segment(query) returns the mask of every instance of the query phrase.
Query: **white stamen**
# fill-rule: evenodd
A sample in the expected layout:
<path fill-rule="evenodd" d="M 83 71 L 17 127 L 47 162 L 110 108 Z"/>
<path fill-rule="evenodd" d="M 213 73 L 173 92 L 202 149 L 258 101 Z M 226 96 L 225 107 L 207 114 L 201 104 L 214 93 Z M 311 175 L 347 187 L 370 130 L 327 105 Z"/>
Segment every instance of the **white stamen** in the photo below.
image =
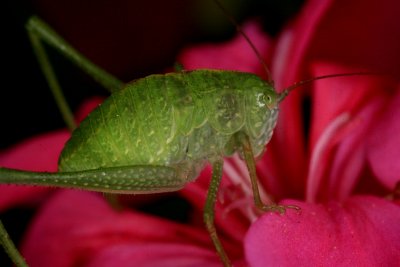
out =
<path fill-rule="evenodd" d="M 341 127 L 347 123 L 350 119 L 350 113 L 343 113 L 337 117 L 324 129 L 316 143 L 311 156 L 308 175 L 307 179 L 306 200 L 309 202 L 315 202 L 316 200 L 317 192 L 321 182 L 322 177 L 322 173 L 320 173 L 320 159 L 322 155 L 326 152 L 327 147 L 329 143 Z"/>

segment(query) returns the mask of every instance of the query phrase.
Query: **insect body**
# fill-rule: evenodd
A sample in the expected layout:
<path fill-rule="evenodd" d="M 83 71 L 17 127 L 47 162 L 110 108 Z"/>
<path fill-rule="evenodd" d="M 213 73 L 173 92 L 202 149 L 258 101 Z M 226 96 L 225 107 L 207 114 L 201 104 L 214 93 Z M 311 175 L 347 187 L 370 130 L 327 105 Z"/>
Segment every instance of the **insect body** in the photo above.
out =
<path fill-rule="evenodd" d="M 270 138 L 277 118 L 277 95 L 270 85 L 253 74 L 229 71 L 205 70 L 197 70 L 189 72 L 172 73 L 164 75 L 152 75 L 129 84 L 123 89 L 113 94 L 83 121 L 65 147 L 60 158 L 59 171 L 75 171 L 108 167 L 139 165 L 186 166 L 189 180 L 195 178 L 204 165 L 205 161 L 231 154 L 242 146 L 236 138 L 237 132 L 242 132 L 249 136 L 252 147 L 256 155 L 261 154 Z"/>
<path fill-rule="evenodd" d="M 270 138 L 277 119 L 278 104 L 285 96 L 276 92 L 269 82 L 264 81 L 254 74 L 230 71 L 208 70 L 183 71 L 162 75 L 152 75 L 125 85 L 77 52 L 46 24 L 34 16 L 27 25 L 29 35 L 40 64 L 55 96 L 62 95 L 56 78 L 41 42 L 45 42 L 54 47 L 113 93 L 103 104 L 92 112 L 73 133 L 71 138 L 67 143 L 59 159 L 59 173 L 38 173 L 0 168 L 0 183 L 48 185 L 108 192 L 129 193 L 145 193 L 162 192 L 179 190 L 188 182 L 197 177 L 207 161 L 213 165 L 213 173 L 204 210 L 204 220 L 218 254 L 225 266 L 230 266 L 230 262 L 217 235 L 214 223 L 214 206 L 222 174 L 223 158 L 239 150 L 248 165 L 256 204 L 261 209 L 283 212 L 285 207 L 277 205 L 264 205 L 259 196 L 255 168 L 254 157 L 261 154 Z M 75 127 L 62 96 L 57 98 L 61 110 L 70 129 Z M 2 244 L 11 252 L 9 241 L 5 240 Z M 15 257 L 14 262 L 18 262 L 18 253 L 9 253 L 11 257 Z"/>

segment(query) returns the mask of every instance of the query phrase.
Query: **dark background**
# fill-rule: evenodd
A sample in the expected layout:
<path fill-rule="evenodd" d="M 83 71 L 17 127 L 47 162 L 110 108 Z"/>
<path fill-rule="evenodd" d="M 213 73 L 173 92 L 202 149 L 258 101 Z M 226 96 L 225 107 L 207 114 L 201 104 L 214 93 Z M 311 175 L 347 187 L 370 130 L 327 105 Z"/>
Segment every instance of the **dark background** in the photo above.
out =
<path fill-rule="evenodd" d="M 38 14 L 69 42 L 90 59 L 121 79 L 127 81 L 154 73 L 164 72 L 167 67 L 171 67 L 181 47 L 195 42 L 220 41 L 230 38 L 235 34 L 235 30 L 226 17 L 214 4 L 211 0 L 154 0 L 140 1 L 118 0 L 111 1 L 99 0 L 70 0 L 66 1 L 38 0 L 34 1 L 6 0 L 1 13 L 2 20 L 1 65 L 0 114 L 1 124 L 0 149 L 3 149 L 25 138 L 44 131 L 65 127 L 31 49 L 24 26 L 28 18 L 33 14 Z M 297 11 L 301 5 L 301 0 L 227 0 L 222 1 L 239 23 L 247 18 L 256 16 L 263 20 L 265 31 L 272 35 L 277 34 L 285 21 Z M 57 53 L 49 49 L 50 56 L 61 84 L 73 110 L 89 95 L 106 94 L 106 91 L 102 89 L 78 69 Z"/>
<path fill-rule="evenodd" d="M 2 26 L 1 50 L 0 128 L 0 149 L 4 149 L 26 138 L 42 132 L 65 127 L 32 51 L 23 25 L 32 14 L 37 14 L 50 24 L 57 32 L 87 57 L 124 81 L 128 81 L 151 74 L 163 72 L 172 66 L 180 49 L 186 45 L 202 42 L 216 42 L 229 39 L 236 33 L 234 27 L 211 0 L 149 0 L 143 1 L 121 0 L 70 0 L 66 1 L 42 0 L 7 0 L 2 2 L 1 14 Z M 265 32 L 272 36 L 277 35 L 282 27 L 301 7 L 303 0 L 220 0 L 239 23 L 251 17 L 256 17 L 263 23 Z M 91 95 L 107 95 L 106 91 L 100 87 L 78 69 L 52 50 L 48 49 L 50 57 L 67 99 L 74 111 L 85 98 Z M 10 210 L 0 216 L 15 241 L 20 239 L 26 225 L 34 212 L 33 210 L 19 208 Z M 8 266 L 9 262 L 6 256 L 0 252 L 0 266 Z M 163 201 L 164 205 L 183 205 L 174 200 L 170 202 Z M 169 208 L 161 207 L 165 211 Z"/>

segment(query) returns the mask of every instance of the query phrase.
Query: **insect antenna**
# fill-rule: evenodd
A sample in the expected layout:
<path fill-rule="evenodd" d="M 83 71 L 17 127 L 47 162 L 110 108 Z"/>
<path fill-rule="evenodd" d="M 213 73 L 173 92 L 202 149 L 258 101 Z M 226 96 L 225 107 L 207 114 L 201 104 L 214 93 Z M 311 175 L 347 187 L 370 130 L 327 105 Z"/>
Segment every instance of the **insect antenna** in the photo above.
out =
<path fill-rule="evenodd" d="M 271 84 L 272 86 L 273 82 L 272 77 L 268 67 L 267 66 L 265 62 L 262 58 L 259 52 L 252 41 L 251 40 L 248 36 L 242 29 L 241 27 L 238 23 L 225 7 L 222 4 L 219 0 L 213 0 L 215 3 L 235 27 L 238 32 L 243 36 L 255 54 L 258 60 L 262 66 L 266 74 L 267 78 L 267 82 Z"/>
<path fill-rule="evenodd" d="M 297 82 L 283 90 L 279 95 L 278 102 L 280 102 L 293 90 L 301 86 L 308 84 L 317 80 L 332 78 L 337 77 L 353 76 L 364 75 L 383 75 L 383 74 L 375 72 L 356 72 L 352 73 L 348 73 L 334 74 L 320 76 Z"/>

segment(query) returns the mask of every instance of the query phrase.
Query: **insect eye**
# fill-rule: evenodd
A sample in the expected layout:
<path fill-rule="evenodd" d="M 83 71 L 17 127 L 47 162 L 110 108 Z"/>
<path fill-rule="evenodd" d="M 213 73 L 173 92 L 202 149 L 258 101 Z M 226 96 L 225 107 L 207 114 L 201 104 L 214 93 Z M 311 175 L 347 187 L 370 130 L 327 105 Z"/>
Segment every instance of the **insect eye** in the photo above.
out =
<path fill-rule="evenodd" d="M 265 94 L 264 97 L 265 105 L 270 109 L 271 109 L 275 108 L 277 104 L 276 99 L 274 96 L 274 95 L 269 94 Z"/>

